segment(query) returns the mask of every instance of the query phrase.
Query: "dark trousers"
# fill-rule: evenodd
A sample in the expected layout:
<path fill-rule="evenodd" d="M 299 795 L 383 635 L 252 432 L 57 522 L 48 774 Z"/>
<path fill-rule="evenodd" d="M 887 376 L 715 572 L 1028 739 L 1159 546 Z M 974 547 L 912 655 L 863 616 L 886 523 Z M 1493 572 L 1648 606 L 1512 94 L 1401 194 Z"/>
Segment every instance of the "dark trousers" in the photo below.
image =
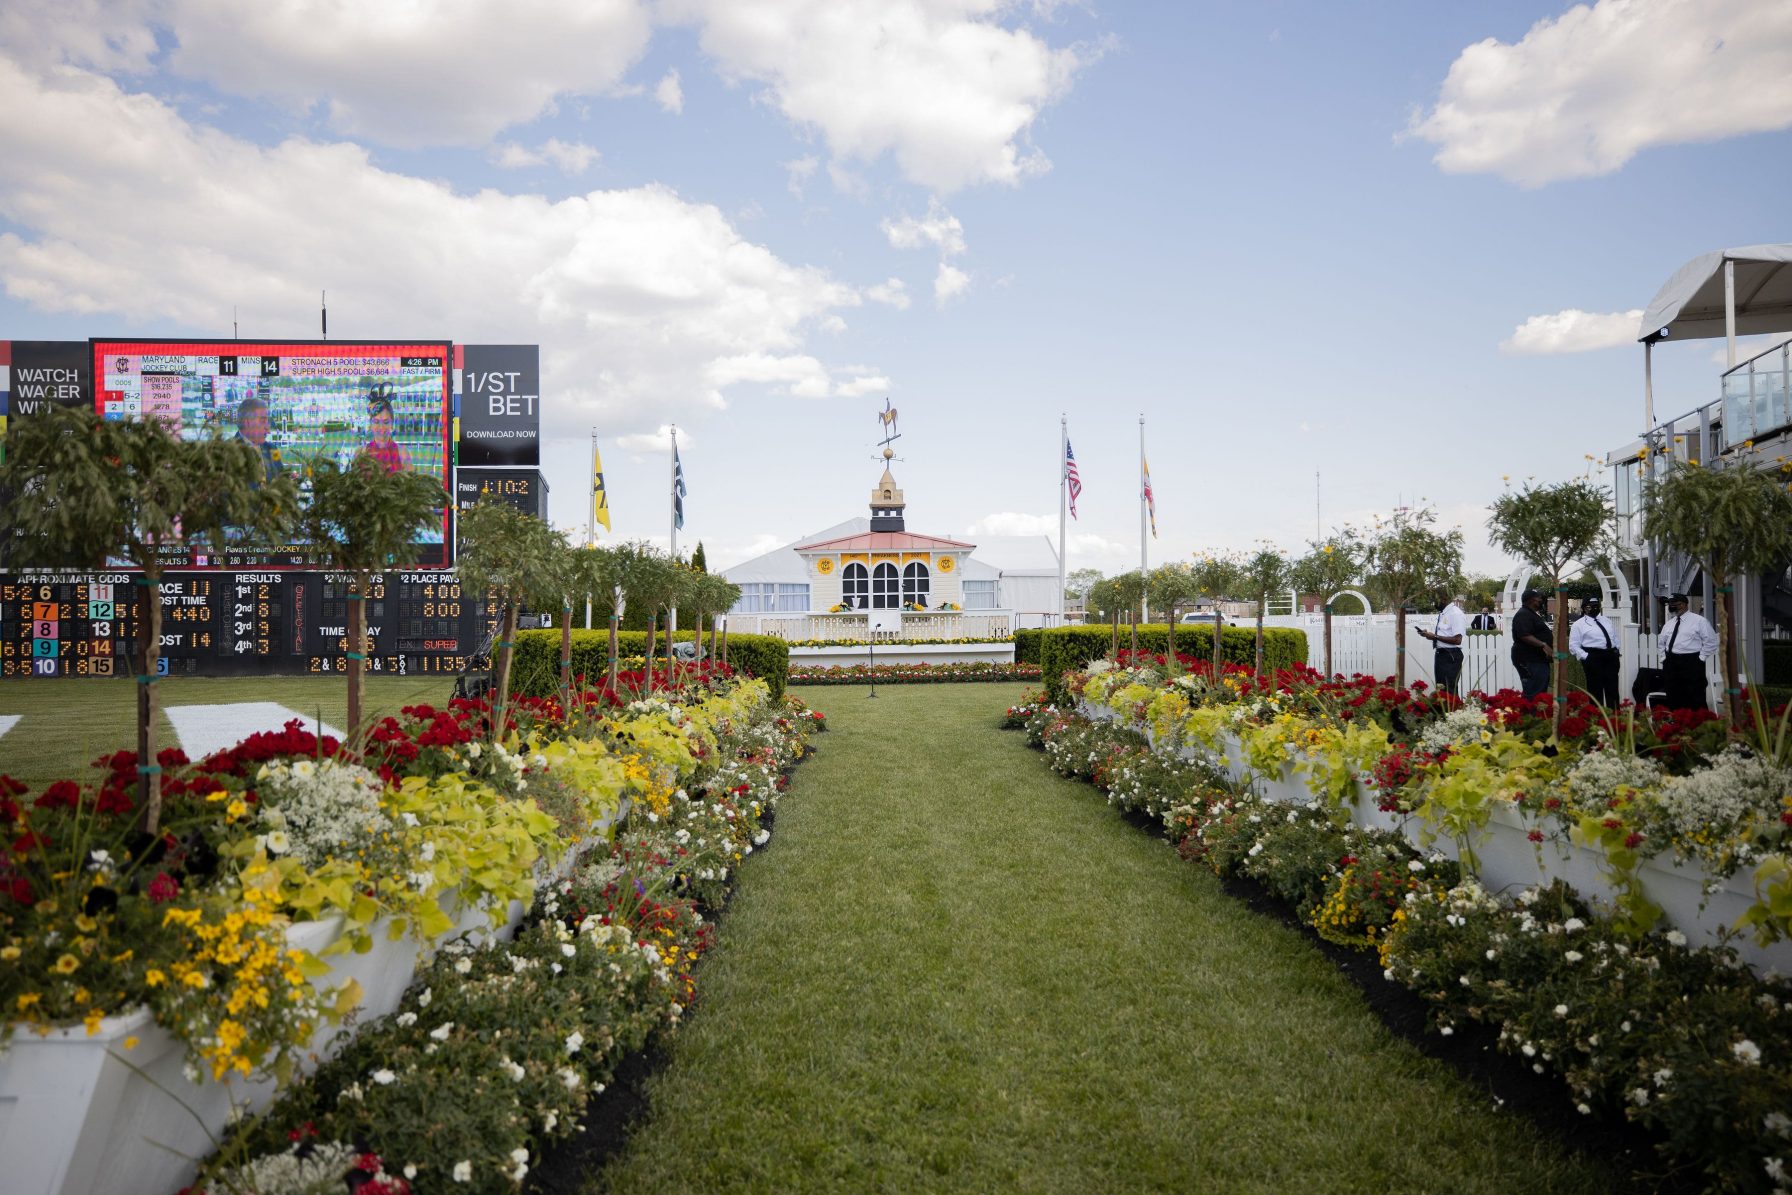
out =
<path fill-rule="evenodd" d="M 1709 708 L 1706 699 L 1707 682 L 1704 663 L 1696 653 L 1669 652 L 1665 655 L 1663 664 L 1665 697 L 1662 704 L 1675 709 L 1694 709 Z"/>
<path fill-rule="evenodd" d="M 1463 661 L 1463 651 L 1459 648 L 1451 648 L 1441 647 L 1436 650 L 1434 671 L 1437 689 L 1446 690 L 1460 697 L 1460 679 Z"/>
<path fill-rule="evenodd" d="M 1615 707 L 1619 701 L 1619 682 L 1620 654 L 1616 649 L 1588 648 L 1584 668 L 1589 692 L 1598 704 L 1607 708 Z"/>
<path fill-rule="evenodd" d="M 1551 674 L 1550 663 L 1546 660 L 1529 659 L 1514 655 L 1513 662 L 1521 680 L 1522 694 L 1527 699 L 1532 698 L 1546 691 L 1549 687 Z"/>

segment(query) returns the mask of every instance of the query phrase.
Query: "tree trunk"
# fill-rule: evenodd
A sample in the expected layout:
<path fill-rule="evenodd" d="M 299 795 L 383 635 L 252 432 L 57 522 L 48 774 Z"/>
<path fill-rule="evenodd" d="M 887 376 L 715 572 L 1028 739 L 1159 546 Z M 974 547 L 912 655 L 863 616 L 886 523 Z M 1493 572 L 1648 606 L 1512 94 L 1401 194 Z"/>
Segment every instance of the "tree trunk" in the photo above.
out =
<path fill-rule="evenodd" d="M 1116 607 L 1113 616 L 1110 659 L 1116 663 L 1118 655 L 1120 614 L 1118 606 Z"/>
<path fill-rule="evenodd" d="M 364 700 L 364 686 L 366 647 L 366 596 L 369 586 L 369 574 L 358 572 L 353 575 L 347 602 L 348 621 L 345 660 L 348 673 L 348 703 L 345 747 L 351 752 L 357 751 L 360 743 L 360 730 Z"/>
<path fill-rule="evenodd" d="M 1169 609 L 1169 620 L 1167 626 L 1167 642 L 1166 665 L 1171 675 L 1175 675 L 1177 671 L 1176 663 L 1175 636 L 1177 612 L 1177 603 L 1171 602 Z"/>
<path fill-rule="evenodd" d="M 1406 619 L 1404 598 L 1395 601 L 1396 623 L 1396 687 L 1403 690 L 1406 686 Z"/>
<path fill-rule="evenodd" d="M 728 663 L 729 656 L 728 645 L 729 633 L 730 627 L 727 621 L 724 621 L 721 636 L 721 659 L 724 664 Z"/>
<path fill-rule="evenodd" d="M 563 716 L 570 717 L 572 706 L 571 648 L 573 607 L 571 599 L 567 597 L 563 602 L 563 621 L 561 643 L 560 683 L 562 691 Z"/>
<path fill-rule="evenodd" d="M 1329 677 L 1333 675 L 1333 626 L 1332 622 L 1333 610 L 1329 600 L 1323 605 L 1323 660 L 1325 676 Z"/>
<path fill-rule="evenodd" d="M 1743 713 L 1740 695 L 1739 659 L 1733 587 L 1726 584 L 1717 586 L 1719 609 L 1719 635 L 1725 690 L 1723 695 L 1725 716 L 1730 725 L 1739 729 L 1743 727 Z"/>
<path fill-rule="evenodd" d="M 1259 600 L 1255 628 L 1255 674 L 1260 680 L 1263 668 L 1264 636 L 1264 602 Z"/>
<path fill-rule="evenodd" d="M 654 662 L 656 654 L 657 634 L 657 611 L 652 611 L 649 617 L 648 637 L 644 667 L 644 676 L 647 694 L 651 695 L 653 686 Z"/>
<path fill-rule="evenodd" d="M 1136 615 L 1130 619 L 1130 651 L 1136 657 L 1138 650 L 1138 621 Z"/>
<path fill-rule="evenodd" d="M 158 829 L 162 802 L 159 771 L 149 770 L 157 767 L 155 756 L 157 704 L 155 690 L 162 623 L 158 573 L 152 575 L 146 572 L 142 589 L 142 614 L 138 620 L 137 685 L 138 741 L 138 800 L 142 828 L 152 836 Z"/>
<path fill-rule="evenodd" d="M 1224 621 L 1224 616 L 1216 602 L 1214 608 L 1212 655 L 1213 664 L 1212 671 L 1214 683 L 1217 683 L 1223 669 L 1222 644 Z"/>
<path fill-rule="evenodd" d="M 710 619 L 709 644 L 709 657 L 713 664 L 716 659 L 718 628 L 718 620 L 721 615 L 712 615 Z"/>
<path fill-rule="evenodd" d="M 615 693 L 618 680 L 619 657 L 618 652 L 618 636 L 620 616 L 613 612 L 609 619 L 608 660 L 608 687 L 611 693 Z"/>
<path fill-rule="evenodd" d="M 496 693 L 492 714 L 492 726 L 495 743 L 503 740 L 505 722 L 504 712 L 507 703 L 515 636 L 520 603 L 512 600 L 507 600 L 503 607 L 499 644 L 499 653 L 496 663 L 494 683 Z"/>

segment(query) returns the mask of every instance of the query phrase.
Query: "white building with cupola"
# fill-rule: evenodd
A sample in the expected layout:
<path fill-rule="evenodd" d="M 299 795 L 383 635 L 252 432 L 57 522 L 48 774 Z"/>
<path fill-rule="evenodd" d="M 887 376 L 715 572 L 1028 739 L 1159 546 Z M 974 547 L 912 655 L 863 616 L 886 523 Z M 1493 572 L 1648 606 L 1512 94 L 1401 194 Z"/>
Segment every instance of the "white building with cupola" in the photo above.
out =
<path fill-rule="evenodd" d="M 890 470 L 893 453 L 886 442 L 883 474 L 870 494 L 869 517 L 852 518 L 722 572 L 743 591 L 728 620 L 733 631 L 776 635 L 794 643 L 831 644 L 815 662 L 839 663 L 832 654 L 863 660 L 868 653 L 851 645 L 876 641 L 879 660 L 1012 659 L 1011 637 L 1016 628 L 1049 625 L 1061 617 L 1057 554 L 1049 536 L 978 536 L 978 542 L 908 531 L 904 494 Z M 941 644 L 939 640 L 979 640 L 983 643 Z"/>

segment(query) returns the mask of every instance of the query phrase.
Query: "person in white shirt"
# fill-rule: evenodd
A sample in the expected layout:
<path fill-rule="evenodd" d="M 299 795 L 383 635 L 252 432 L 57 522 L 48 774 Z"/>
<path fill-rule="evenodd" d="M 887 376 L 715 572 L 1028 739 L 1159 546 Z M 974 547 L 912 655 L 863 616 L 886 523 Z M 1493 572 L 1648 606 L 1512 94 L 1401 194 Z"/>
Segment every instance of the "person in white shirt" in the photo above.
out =
<path fill-rule="evenodd" d="M 1601 707 L 1611 708 L 1619 703 L 1618 679 L 1620 664 L 1620 653 L 1617 633 L 1612 625 L 1602 614 L 1602 601 L 1597 598 L 1587 598 L 1582 605 L 1582 615 L 1570 626 L 1568 644 L 1570 652 L 1583 664 L 1589 692 Z"/>
<path fill-rule="evenodd" d="M 1457 595 L 1451 599 L 1437 615 L 1432 629 L 1418 628 L 1418 634 L 1433 642 L 1436 647 L 1434 675 L 1438 689 L 1448 691 L 1458 698 L 1463 659 L 1463 645 L 1468 621 L 1462 607 L 1466 600 L 1465 596 Z"/>
<path fill-rule="evenodd" d="M 1661 631 L 1665 696 L 1663 704 L 1676 709 L 1692 709 L 1707 708 L 1705 663 L 1718 649 L 1718 637 L 1710 622 L 1699 614 L 1690 612 L 1686 593 L 1675 593 L 1668 598 L 1667 607 L 1670 618 Z"/>

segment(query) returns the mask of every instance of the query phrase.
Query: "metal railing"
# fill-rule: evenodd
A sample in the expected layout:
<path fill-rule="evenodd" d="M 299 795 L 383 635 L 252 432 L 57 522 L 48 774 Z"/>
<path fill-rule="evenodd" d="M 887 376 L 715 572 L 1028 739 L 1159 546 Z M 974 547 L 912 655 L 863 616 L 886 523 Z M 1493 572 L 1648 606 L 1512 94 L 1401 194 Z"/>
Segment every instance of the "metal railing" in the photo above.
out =
<path fill-rule="evenodd" d="M 1792 425 L 1792 340 L 1767 350 L 1725 372 L 1721 379 L 1721 397 L 1724 438 L 1728 446 L 1735 446 Z"/>
<path fill-rule="evenodd" d="M 922 612 L 900 612 L 900 630 L 871 632 L 867 611 L 788 614 L 783 613 L 733 614 L 726 617 L 733 632 L 768 635 L 791 641 L 820 640 L 852 642 L 898 642 L 929 639 L 963 639 L 994 640 L 1012 637 L 1015 621 L 1013 610 L 962 612 L 934 611 Z"/>

